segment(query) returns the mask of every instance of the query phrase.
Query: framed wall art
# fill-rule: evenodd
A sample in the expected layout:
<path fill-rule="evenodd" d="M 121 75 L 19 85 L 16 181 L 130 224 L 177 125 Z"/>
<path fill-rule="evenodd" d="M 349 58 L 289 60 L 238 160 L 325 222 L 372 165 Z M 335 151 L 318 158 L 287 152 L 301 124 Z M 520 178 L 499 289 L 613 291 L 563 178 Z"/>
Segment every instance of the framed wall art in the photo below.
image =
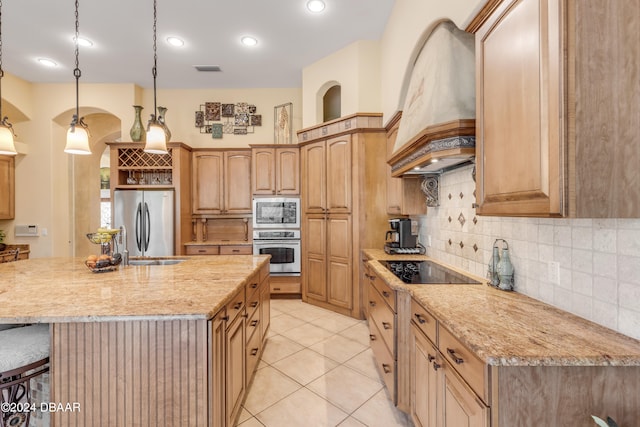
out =
<path fill-rule="evenodd" d="M 293 144 L 292 116 L 292 103 L 286 103 L 274 107 L 274 144 Z"/>
<path fill-rule="evenodd" d="M 257 107 L 246 102 L 232 103 L 225 103 L 217 102 L 206 102 L 200 105 L 200 110 L 195 111 L 195 127 L 199 128 L 200 133 L 211 134 L 212 138 L 217 139 L 222 138 L 224 134 L 243 135 L 254 133 L 254 126 L 262 126 L 262 115 L 257 114 Z"/>

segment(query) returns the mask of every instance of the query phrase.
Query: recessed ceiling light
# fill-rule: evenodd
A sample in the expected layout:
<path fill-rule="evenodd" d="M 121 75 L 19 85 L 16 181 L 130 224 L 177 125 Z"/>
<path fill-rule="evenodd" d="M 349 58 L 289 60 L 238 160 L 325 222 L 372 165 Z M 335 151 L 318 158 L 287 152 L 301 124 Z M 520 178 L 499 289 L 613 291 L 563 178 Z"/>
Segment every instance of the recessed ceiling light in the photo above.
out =
<path fill-rule="evenodd" d="M 57 65 L 57 63 L 52 60 L 45 58 L 38 58 L 38 62 L 43 65 L 49 67 L 56 67 Z"/>
<path fill-rule="evenodd" d="M 184 45 L 184 41 L 181 39 L 180 38 L 171 36 L 167 38 L 167 41 L 170 45 L 178 47 L 182 47 Z"/>
<path fill-rule="evenodd" d="M 90 40 L 86 38 L 80 37 L 78 37 L 78 44 L 81 46 L 85 47 L 89 47 L 93 46 L 93 42 Z"/>
<path fill-rule="evenodd" d="M 311 0 L 307 2 L 307 8 L 310 12 L 317 13 L 321 12 L 325 9 L 325 5 L 324 1 L 320 0 Z"/>
<path fill-rule="evenodd" d="M 243 44 L 246 46 L 254 46 L 258 44 L 258 42 L 256 38 L 249 36 L 243 36 L 241 39 L 242 44 Z"/>

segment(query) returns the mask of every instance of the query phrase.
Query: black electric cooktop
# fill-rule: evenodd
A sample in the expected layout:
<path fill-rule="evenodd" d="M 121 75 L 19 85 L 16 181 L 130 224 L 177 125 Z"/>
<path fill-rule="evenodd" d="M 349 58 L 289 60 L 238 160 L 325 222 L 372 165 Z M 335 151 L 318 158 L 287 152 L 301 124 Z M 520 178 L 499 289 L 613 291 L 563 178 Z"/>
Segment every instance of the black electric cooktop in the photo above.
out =
<path fill-rule="evenodd" d="M 395 260 L 393 261 L 381 261 L 381 263 L 405 283 L 410 284 L 480 284 L 482 283 L 438 264 L 428 261 L 419 261 Z"/>

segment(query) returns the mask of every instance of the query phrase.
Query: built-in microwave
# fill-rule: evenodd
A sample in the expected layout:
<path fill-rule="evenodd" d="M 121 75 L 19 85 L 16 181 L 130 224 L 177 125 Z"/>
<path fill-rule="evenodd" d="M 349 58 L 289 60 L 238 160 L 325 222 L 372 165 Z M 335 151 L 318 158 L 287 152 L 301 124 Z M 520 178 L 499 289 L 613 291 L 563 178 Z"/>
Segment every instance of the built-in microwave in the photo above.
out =
<path fill-rule="evenodd" d="M 254 197 L 253 202 L 253 229 L 272 228 L 289 228 L 300 229 L 300 199 L 289 197 Z"/>

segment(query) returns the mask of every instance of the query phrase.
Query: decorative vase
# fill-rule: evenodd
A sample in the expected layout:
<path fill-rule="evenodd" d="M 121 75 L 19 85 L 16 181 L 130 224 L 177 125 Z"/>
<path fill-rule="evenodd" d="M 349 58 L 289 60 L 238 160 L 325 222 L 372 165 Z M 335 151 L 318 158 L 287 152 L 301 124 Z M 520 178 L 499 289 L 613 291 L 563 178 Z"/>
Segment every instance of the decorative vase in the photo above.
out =
<path fill-rule="evenodd" d="M 169 129 L 166 125 L 165 119 L 167 110 L 167 109 L 168 108 L 159 106 L 158 108 L 157 106 L 158 112 L 158 120 L 164 129 L 166 136 L 167 143 L 171 141 L 171 133 Z"/>
<path fill-rule="evenodd" d="M 500 259 L 499 255 L 499 251 L 498 247 L 494 245 L 492 255 L 488 265 L 487 279 L 489 279 L 489 284 L 495 287 L 498 287 L 499 282 L 497 269 L 497 265 Z"/>
<path fill-rule="evenodd" d="M 508 291 L 513 290 L 514 286 L 514 268 L 510 260 L 509 252 L 508 248 L 504 248 L 501 255 L 500 260 L 497 265 L 497 271 L 499 278 L 499 283 L 498 287 L 502 290 L 506 290 Z"/>
<path fill-rule="evenodd" d="M 144 140 L 146 135 L 145 134 L 145 130 L 141 118 L 141 112 L 144 107 L 137 105 L 132 106 L 135 110 L 135 115 L 134 122 L 130 130 L 130 136 L 132 141 L 136 142 L 140 142 Z"/>

